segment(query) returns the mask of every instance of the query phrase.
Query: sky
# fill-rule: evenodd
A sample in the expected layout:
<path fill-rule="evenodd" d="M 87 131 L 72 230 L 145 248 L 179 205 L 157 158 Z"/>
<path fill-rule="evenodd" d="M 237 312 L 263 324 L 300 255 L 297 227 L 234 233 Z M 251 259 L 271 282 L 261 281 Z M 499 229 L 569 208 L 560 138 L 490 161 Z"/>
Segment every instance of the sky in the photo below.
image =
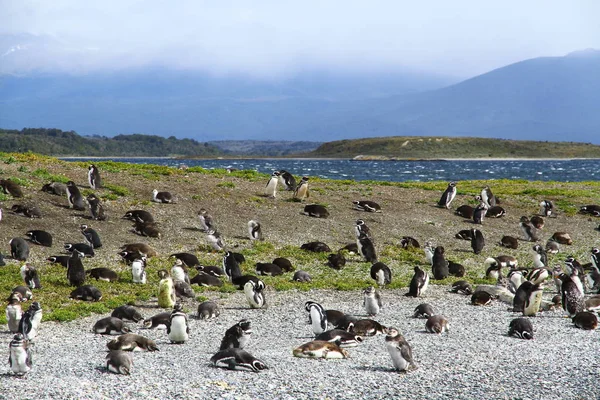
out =
<path fill-rule="evenodd" d="M 30 71 L 61 71 L 83 73 L 153 66 L 206 71 L 215 74 L 245 74 L 264 78 L 289 76 L 305 71 L 325 69 L 335 71 L 385 71 L 403 68 L 459 77 L 470 77 L 520 60 L 542 56 L 560 56 L 576 50 L 600 47 L 600 1 L 511 0 L 507 1 L 457 0 L 430 1 L 370 0 L 235 1 L 82 0 L 0 0 L 0 73 L 26 73 Z"/>

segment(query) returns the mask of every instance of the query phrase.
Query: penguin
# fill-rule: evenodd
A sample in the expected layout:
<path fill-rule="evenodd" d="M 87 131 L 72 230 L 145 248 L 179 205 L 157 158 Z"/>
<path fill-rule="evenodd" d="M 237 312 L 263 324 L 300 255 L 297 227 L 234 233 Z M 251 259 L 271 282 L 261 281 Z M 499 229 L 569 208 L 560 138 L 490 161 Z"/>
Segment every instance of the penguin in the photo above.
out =
<path fill-rule="evenodd" d="M 377 263 L 377 256 L 375 248 L 373 243 L 371 239 L 366 235 L 361 233 L 361 234 L 357 239 L 357 245 L 359 253 L 364 257 L 367 262 L 373 263 Z"/>
<path fill-rule="evenodd" d="M 23 334 L 17 333 L 13 338 L 9 345 L 9 365 L 13 373 L 18 376 L 23 376 L 29 372 L 32 368 L 32 353 L 29 341 Z"/>
<path fill-rule="evenodd" d="M 498 262 L 501 267 L 506 268 L 514 269 L 519 266 L 518 265 L 518 261 L 515 256 L 504 255 L 500 255 L 496 257 L 494 257 L 494 260 Z"/>
<path fill-rule="evenodd" d="M 367 200 L 355 200 L 357 201 L 353 201 L 353 209 L 360 211 L 379 213 L 381 212 L 381 206 L 377 203 L 373 201 Z"/>
<path fill-rule="evenodd" d="M 315 336 L 327 330 L 328 321 L 326 312 L 322 306 L 315 302 L 309 301 L 305 303 L 305 309 L 309 315 L 308 322 L 311 326 Z"/>
<path fill-rule="evenodd" d="M 67 189 L 66 184 L 59 182 L 50 182 L 52 183 L 44 184 L 42 187 L 41 191 L 47 193 L 59 196 L 66 196 L 67 192 Z"/>
<path fill-rule="evenodd" d="M 244 286 L 244 292 L 247 300 L 251 308 L 261 308 L 266 306 L 266 302 L 264 293 L 265 285 L 263 281 L 258 279 L 258 282 L 251 280 L 246 282 Z"/>
<path fill-rule="evenodd" d="M 279 180 L 281 184 L 285 187 L 285 190 L 290 191 L 295 191 L 296 189 L 296 181 L 293 175 L 287 171 L 285 170 L 280 170 L 279 173 Z"/>
<path fill-rule="evenodd" d="M 455 215 L 457 215 L 466 219 L 471 220 L 473 217 L 474 209 L 472 206 L 468 205 L 460 205 L 455 211 Z"/>
<path fill-rule="evenodd" d="M 535 215 L 530 218 L 530 222 L 535 228 L 539 230 L 543 229 L 545 222 L 544 224 L 544 220 L 542 217 Z"/>
<path fill-rule="evenodd" d="M 209 230 L 211 231 L 206 232 L 206 238 L 213 250 L 220 251 L 224 249 L 225 245 L 224 241 L 221 235 L 218 231 L 213 230 Z"/>
<path fill-rule="evenodd" d="M 8 300 L 8 304 L 5 311 L 8 328 L 11 333 L 17 333 L 18 331 L 19 323 L 22 317 L 23 313 L 22 308 L 20 304 L 22 299 L 21 295 L 13 292 L 10 296 Z"/>
<path fill-rule="evenodd" d="M 94 220 L 101 221 L 105 221 L 107 218 L 105 211 L 100 199 L 94 194 L 90 194 L 86 197 L 86 201 L 90 209 L 91 217 Z"/>
<path fill-rule="evenodd" d="M 551 238 L 554 241 L 560 244 L 565 245 L 572 245 L 573 241 L 569 234 L 565 232 L 555 232 Z"/>
<path fill-rule="evenodd" d="M 133 222 L 142 222 L 151 223 L 155 222 L 153 216 L 148 211 L 142 210 L 132 210 L 127 212 L 126 212 L 124 216 L 121 218 L 124 219 L 129 220 Z"/>
<path fill-rule="evenodd" d="M 16 204 L 11 207 L 11 210 L 14 214 L 21 215 L 28 218 L 41 218 L 42 216 L 40 211 L 36 206 L 30 205 L 24 205 Z"/>
<path fill-rule="evenodd" d="M 271 263 L 256 263 L 256 267 L 255 271 L 257 275 L 277 276 L 282 275 L 283 275 L 283 272 L 279 266 L 275 264 Z"/>
<path fill-rule="evenodd" d="M 370 239 L 372 239 L 370 228 L 367 225 L 364 220 L 360 219 L 357 219 L 355 223 L 355 237 L 358 238 L 362 235 L 366 236 Z"/>
<path fill-rule="evenodd" d="M 414 268 L 414 274 L 410 282 L 409 291 L 405 296 L 415 297 L 419 297 L 425 292 L 428 287 L 429 281 L 429 274 L 425 271 L 421 269 L 416 265 Z"/>
<path fill-rule="evenodd" d="M 336 320 L 335 323 L 331 322 L 332 326 L 336 329 L 341 329 L 346 331 L 350 331 L 350 327 L 351 329 L 359 320 L 359 318 L 351 315 L 343 314 L 342 312 L 343 315 Z M 326 315 L 328 315 L 328 322 L 330 322 L 329 319 L 329 312 L 327 312 L 331 310 L 326 310 Z"/>
<path fill-rule="evenodd" d="M 133 243 L 129 244 L 126 244 L 120 247 L 121 250 L 133 253 L 140 253 L 148 258 L 150 258 L 158 255 L 158 253 L 150 246 L 144 243 Z"/>
<path fill-rule="evenodd" d="M 94 257 L 95 253 L 92 246 L 91 246 L 86 243 L 65 243 L 64 248 L 66 252 L 71 253 L 77 252 L 82 253 L 84 257 Z"/>
<path fill-rule="evenodd" d="M 166 191 L 160 191 L 160 192 L 156 189 L 154 189 L 152 193 L 153 195 L 152 201 L 154 202 L 161 203 L 169 204 L 174 203 L 174 199 L 171 193 Z"/>
<path fill-rule="evenodd" d="M 449 325 L 448 321 L 444 316 L 440 315 L 433 315 L 427 319 L 425 327 L 427 332 L 432 333 L 440 334 L 445 332 L 449 332 Z"/>
<path fill-rule="evenodd" d="M 127 333 L 119 336 L 107 343 L 107 348 L 110 350 L 133 351 L 147 351 L 151 352 L 156 351 L 160 351 L 155 341 L 147 338 L 141 335 L 131 333 Z"/>
<path fill-rule="evenodd" d="M 180 259 L 176 259 L 175 263 L 171 269 L 171 276 L 175 281 L 180 280 L 178 281 L 183 281 L 189 284 L 190 283 L 190 279 L 188 274 L 187 269 L 184 264 Z"/>
<path fill-rule="evenodd" d="M 344 251 L 351 255 L 355 255 L 358 254 L 358 247 L 356 241 L 347 244 L 338 250 L 338 252 L 344 252 Z"/>
<path fill-rule="evenodd" d="M 206 209 L 202 208 L 198 211 L 198 216 L 200 223 L 200 230 L 204 232 L 206 232 L 217 229 L 216 228 L 213 218 L 208 212 Z"/>
<path fill-rule="evenodd" d="M 108 372 L 125 375 L 130 375 L 133 367 L 133 362 L 131 354 L 127 352 L 119 350 L 112 350 L 107 353 L 106 358 L 106 368 Z"/>
<path fill-rule="evenodd" d="M 500 246 L 512 249 L 517 249 L 518 247 L 518 241 L 515 237 L 507 236 L 506 235 L 501 238 L 501 240 L 499 244 Z"/>
<path fill-rule="evenodd" d="M 232 252 L 228 251 L 224 254 L 222 263 L 223 265 L 223 270 L 228 278 L 229 281 L 232 281 L 233 279 L 242 276 L 239 264 L 235 258 Z"/>
<path fill-rule="evenodd" d="M 208 287 L 210 286 L 219 287 L 223 286 L 223 282 L 218 277 L 211 274 L 200 271 L 199 270 L 197 275 L 190 279 L 190 284 L 197 284 L 200 286 Z"/>
<path fill-rule="evenodd" d="M 118 335 L 132 332 L 124 323 L 121 319 L 113 317 L 106 317 L 96 321 L 93 327 L 93 332 L 97 334 L 114 335 Z"/>
<path fill-rule="evenodd" d="M 371 266 L 370 273 L 371 278 L 375 280 L 380 287 L 386 286 L 391 283 L 392 279 L 392 273 L 389 267 L 385 264 L 381 262 L 376 262 Z"/>
<path fill-rule="evenodd" d="M 423 248 L 427 263 L 428 263 L 431 265 L 433 265 L 433 260 L 434 250 L 433 246 L 431 242 L 426 242 L 424 248 Z"/>
<path fill-rule="evenodd" d="M 408 236 L 403 236 L 401 240 L 400 241 L 400 246 L 405 249 L 409 248 L 410 247 L 416 248 L 420 248 L 420 245 L 418 241 L 412 237 Z"/>
<path fill-rule="evenodd" d="M 142 284 L 146 284 L 147 280 L 147 277 L 145 269 L 146 267 L 146 256 L 140 256 L 135 259 L 131 264 L 131 268 L 132 278 L 133 283 Z"/>
<path fill-rule="evenodd" d="M 496 202 L 496 198 L 493 194 L 489 186 L 486 186 L 486 187 L 482 189 L 481 194 L 480 194 L 482 202 L 489 208 L 496 206 L 497 200 Z"/>
<path fill-rule="evenodd" d="M 327 265 L 332 268 L 336 270 L 341 270 L 345 265 L 346 264 L 346 260 L 342 253 L 332 253 L 328 255 L 328 260 Z"/>
<path fill-rule="evenodd" d="M 293 195 L 293 199 L 297 201 L 302 201 L 310 197 L 309 187 L 308 182 L 309 178 L 305 176 L 303 176 L 300 182 L 296 188 Z"/>
<path fill-rule="evenodd" d="M 475 254 L 480 254 L 485 244 L 485 241 L 482 232 L 478 229 L 473 228 L 471 231 L 472 233 L 471 246 Z"/>
<path fill-rule="evenodd" d="M 382 307 L 382 303 L 380 294 L 372 285 L 363 291 L 364 296 L 363 299 L 363 305 L 367 313 L 367 315 L 372 316 L 377 315 Z"/>
<path fill-rule="evenodd" d="M 595 216 L 600 216 L 600 205 L 588 205 L 580 207 L 579 213 L 584 214 L 589 214 Z"/>
<path fill-rule="evenodd" d="M 563 309 L 568 313 L 571 318 L 575 316 L 579 312 L 583 311 L 585 305 L 584 300 L 584 295 L 578 286 L 576 281 L 578 278 L 576 270 L 574 270 L 575 274 L 571 276 L 565 274 L 561 274 L 561 278 L 562 282 L 561 287 L 562 301 Z M 573 278 L 577 279 L 574 282 Z"/>
<path fill-rule="evenodd" d="M 544 200 L 539 203 L 539 204 L 541 208 L 539 214 L 545 217 L 549 217 L 552 215 L 554 208 L 552 201 L 548 200 Z"/>
<path fill-rule="evenodd" d="M 88 168 L 88 182 L 91 188 L 95 190 L 100 189 L 102 186 L 102 180 L 100 175 L 99 170 L 95 165 L 91 164 Z"/>
<path fill-rule="evenodd" d="M 67 196 L 69 207 L 75 210 L 80 211 L 85 211 L 85 203 L 84 199 L 77 186 L 74 181 L 67 181 Z"/>
<path fill-rule="evenodd" d="M 169 275 L 167 271 L 161 270 L 163 271 L 159 271 L 159 277 L 162 279 L 159 281 L 158 306 L 162 308 L 172 308 L 174 305 L 176 300 L 176 296 L 173 279 Z"/>
<path fill-rule="evenodd" d="M 179 260 L 181 260 L 184 265 L 191 268 L 196 267 L 201 265 L 197 257 L 191 253 L 187 253 L 183 252 L 185 253 L 175 253 L 170 255 L 169 257 L 173 257 Z"/>
<path fill-rule="evenodd" d="M 468 229 L 464 230 L 460 230 L 455 236 L 455 238 L 465 240 L 469 240 L 469 241 L 473 240 L 473 233 L 472 235 L 473 230 L 471 229 Z"/>
<path fill-rule="evenodd" d="M 99 235 L 97 231 L 87 225 L 83 224 L 79 226 L 82 234 L 85 238 L 86 240 L 93 249 L 97 249 L 102 247 L 102 242 Z"/>
<path fill-rule="evenodd" d="M 520 224 L 519 224 L 526 241 L 535 242 L 539 240 L 537 229 L 531 224 L 529 220 L 526 216 L 522 216 L 520 219 Z"/>
<path fill-rule="evenodd" d="M 338 310 L 330 309 L 324 311 L 327 318 L 328 324 L 328 326 L 330 326 L 337 329 L 341 329 L 343 328 L 338 328 L 339 323 L 341 320 L 346 318 L 346 314 Z"/>
<path fill-rule="evenodd" d="M 293 277 L 292 280 L 296 282 L 311 282 L 312 278 L 311 277 L 307 272 L 302 270 L 299 270 L 295 272 Z"/>
<path fill-rule="evenodd" d="M 11 257 L 16 260 L 21 261 L 25 261 L 28 259 L 30 250 L 28 243 L 23 239 L 19 237 L 11 239 L 9 243 L 11 251 Z"/>
<path fill-rule="evenodd" d="M 538 312 L 540 308 L 542 300 L 543 290 L 543 283 L 539 283 L 533 285 L 530 290 L 528 290 L 526 299 L 523 311 L 523 316 L 535 316 Z"/>
<path fill-rule="evenodd" d="M 25 235 L 29 237 L 31 242 L 43 246 L 48 247 L 52 247 L 52 235 L 46 231 L 40 230 L 31 230 L 27 231 Z"/>
<path fill-rule="evenodd" d="M 136 221 L 133 226 L 132 231 L 137 234 L 141 236 L 155 238 L 161 239 L 161 233 L 157 226 L 157 224 L 155 223 L 144 222 Z"/>
<path fill-rule="evenodd" d="M 512 269 L 514 270 L 510 270 L 507 276 L 509 283 L 509 284 L 508 288 L 510 292 L 515 293 L 516 293 L 518 289 L 526 280 L 526 279 L 523 275 L 523 274 L 520 270 Z"/>
<path fill-rule="evenodd" d="M 135 322 L 139 322 L 144 319 L 140 312 L 134 307 L 129 305 L 123 305 L 118 307 L 117 307 L 112 311 L 111 316 L 117 318 L 121 320 L 127 320 Z"/>
<path fill-rule="evenodd" d="M 35 267 L 26 262 L 20 269 L 20 273 L 26 285 L 31 289 L 40 289 L 41 287 L 39 276 Z"/>
<path fill-rule="evenodd" d="M 179 302 L 175 304 L 170 316 L 170 322 L 167 328 L 167 333 L 170 341 L 174 344 L 182 344 L 186 342 L 189 338 L 190 329 L 187 314 L 183 310 L 183 305 Z"/>
<path fill-rule="evenodd" d="M 143 324 L 146 329 L 153 329 L 158 327 L 162 325 L 166 328 L 169 325 L 171 312 L 161 312 L 143 321 Z"/>
<path fill-rule="evenodd" d="M 250 240 L 254 241 L 255 240 L 263 240 L 263 236 L 262 232 L 261 225 L 260 223 L 254 220 L 250 220 L 247 224 L 248 228 L 248 232 Z"/>
<path fill-rule="evenodd" d="M 390 327 L 385 338 L 385 343 L 388 353 L 392 359 L 392 363 L 395 369 L 400 372 L 405 372 L 409 370 L 413 370 L 417 368 L 412 355 L 412 348 L 406 340 L 401 334 L 397 328 Z"/>
<path fill-rule="evenodd" d="M 325 219 L 329 217 L 329 213 L 326 208 L 325 206 L 318 204 L 310 204 L 305 206 L 302 214 L 312 217 L 319 218 L 323 218 Z"/>
<path fill-rule="evenodd" d="M 533 259 L 533 264 L 534 268 L 542 268 L 546 266 L 548 262 L 547 258 L 547 254 L 545 250 L 541 245 L 537 244 L 532 247 L 533 252 L 534 250 Z"/>
<path fill-rule="evenodd" d="M 584 305 L 584 311 L 595 312 L 596 312 L 600 311 L 600 296 L 596 295 L 585 300 Z"/>
<path fill-rule="evenodd" d="M 592 263 L 589 269 L 590 271 L 585 276 L 585 281 L 587 286 L 591 292 L 600 292 L 600 249 L 595 247 L 591 250 L 591 259 Z"/>
<path fill-rule="evenodd" d="M 243 275 L 236 277 L 231 280 L 231 283 L 236 286 L 238 290 L 244 290 L 244 288 L 245 284 L 249 281 L 254 281 L 255 284 L 257 284 L 259 280 L 259 278 L 253 275 Z"/>
<path fill-rule="evenodd" d="M 311 242 L 305 243 L 300 246 L 301 251 L 302 250 L 314 252 L 331 252 L 331 251 L 330 247 L 326 244 L 322 242 L 318 241 L 315 241 Z"/>
<path fill-rule="evenodd" d="M 237 348 L 241 349 L 246 348 L 250 340 L 252 332 L 251 323 L 248 319 L 242 319 L 237 323 L 227 329 L 223 338 L 220 345 L 220 350 L 223 350 L 231 348 Z"/>
<path fill-rule="evenodd" d="M 373 336 L 387 332 L 387 328 L 376 321 L 369 319 L 361 319 L 354 322 L 349 322 L 348 325 L 347 330 L 361 336 Z"/>
<path fill-rule="evenodd" d="M 274 171 L 271 176 L 265 187 L 264 191 L 264 195 L 267 197 L 275 198 L 276 196 L 277 190 L 277 186 L 279 179 L 280 175 L 278 171 Z"/>
<path fill-rule="evenodd" d="M 293 354 L 295 357 L 312 358 L 339 359 L 345 359 L 350 357 L 349 353 L 344 349 L 343 349 L 336 344 L 331 342 L 318 340 L 315 340 L 301 345 L 293 350 Z"/>
<path fill-rule="evenodd" d="M 37 332 L 40 326 L 43 315 L 43 311 L 39 303 L 40 302 L 34 302 L 29 306 L 28 310 L 23 313 L 21 318 L 19 322 L 18 332 L 21 333 L 26 340 L 33 340 L 37 336 Z"/>
<path fill-rule="evenodd" d="M 534 285 L 540 284 L 544 282 L 549 276 L 549 271 L 547 268 L 543 267 L 541 268 L 535 268 L 528 273 L 527 276 L 527 280 L 531 281 Z"/>
<path fill-rule="evenodd" d="M 442 207 L 448 209 L 449 209 L 451 204 L 455 197 L 457 192 L 456 183 L 457 182 L 450 182 L 438 202 L 438 207 Z"/>
<path fill-rule="evenodd" d="M 567 269 L 570 275 L 571 275 L 576 271 L 577 271 L 577 275 L 580 276 L 584 274 L 584 270 L 580 263 L 572 256 L 568 256 L 565 260 L 565 266 Z"/>
<path fill-rule="evenodd" d="M 451 291 L 451 292 L 456 293 L 460 293 L 466 295 L 472 295 L 473 291 L 471 286 L 467 281 L 463 280 L 458 280 L 460 281 L 456 281 L 452 284 Z"/>
<path fill-rule="evenodd" d="M 173 279 L 173 283 L 175 291 L 176 297 L 180 298 L 182 300 L 185 298 L 195 298 L 196 295 L 193 289 L 190 284 L 184 281 L 176 279 Z"/>
<path fill-rule="evenodd" d="M 515 293 L 513 300 L 513 305 L 512 312 L 523 312 L 527 301 L 532 290 L 535 285 L 529 281 L 525 281 L 518 287 Z"/>
<path fill-rule="evenodd" d="M 27 287 L 25 286 L 19 285 L 12 289 L 11 294 L 16 294 L 18 295 L 21 302 L 28 301 L 32 299 L 33 295 L 32 291 Z"/>
<path fill-rule="evenodd" d="M 500 218 L 506 215 L 506 210 L 503 208 L 499 206 L 494 206 L 489 208 L 486 212 L 485 217 L 490 218 Z"/>
<path fill-rule="evenodd" d="M 199 319 L 203 319 L 205 320 L 214 318 L 220 316 L 220 311 L 218 306 L 216 302 L 212 301 L 204 301 L 198 305 L 197 311 L 197 315 Z"/>
<path fill-rule="evenodd" d="M 477 306 L 483 306 L 487 305 L 491 303 L 492 297 L 489 293 L 483 290 L 479 290 L 474 292 L 471 297 L 471 304 Z"/>
<path fill-rule="evenodd" d="M 530 340 L 534 338 L 533 326 L 529 320 L 521 317 L 513 319 L 510 323 L 509 326 L 508 336 L 523 339 Z"/>
<path fill-rule="evenodd" d="M 287 258 L 281 257 L 277 257 L 271 262 L 274 264 L 278 265 L 283 271 L 287 272 L 291 272 L 295 270 L 294 266 L 292 264 Z"/>
<path fill-rule="evenodd" d="M 100 290 L 94 286 L 90 285 L 83 285 L 78 287 L 71 292 L 69 297 L 72 299 L 86 301 L 92 301 L 96 302 L 102 300 L 102 294 Z"/>
<path fill-rule="evenodd" d="M 419 305 L 414 309 L 413 318 L 428 318 L 434 315 L 434 310 L 432 306 L 427 303 L 423 303 Z"/>
<path fill-rule="evenodd" d="M 264 362 L 256 358 L 246 351 L 238 348 L 228 348 L 230 349 L 221 350 L 212 356 L 210 360 L 213 366 L 233 370 L 243 370 L 255 372 L 259 372 L 268 368 Z"/>
<path fill-rule="evenodd" d="M 488 209 L 488 206 L 484 203 L 482 202 L 474 209 L 473 214 L 473 220 L 475 224 L 483 224 L 483 221 Z"/>
<path fill-rule="evenodd" d="M 76 250 L 72 252 L 72 253 L 67 263 L 67 279 L 70 285 L 78 287 L 82 285 L 85 282 L 86 276 L 82 260 L 84 256 L 82 252 Z"/>
<path fill-rule="evenodd" d="M 0 186 L 3 190 L 5 194 L 9 194 L 10 195 L 14 198 L 22 198 L 23 194 L 20 185 L 10 179 L 5 179 L 7 180 L 2 179 L 1 181 L 0 179 Z"/>
<path fill-rule="evenodd" d="M 583 311 L 578 313 L 572 317 L 572 321 L 577 328 L 585 330 L 595 330 L 598 326 L 598 319 L 595 313 Z"/>
<path fill-rule="evenodd" d="M 439 280 L 447 278 L 449 274 L 448 263 L 445 258 L 444 255 L 445 250 L 443 246 L 437 246 L 434 251 L 432 262 L 432 269 L 433 275 L 435 280 Z"/>
<path fill-rule="evenodd" d="M 338 329 L 331 329 L 333 330 L 326 331 L 320 334 L 315 337 L 315 341 L 325 341 L 337 344 L 340 348 L 344 348 L 355 347 L 359 344 L 363 342 L 363 338 L 350 332 L 344 330 Z"/>
<path fill-rule="evenodd" d="M 551 239 L 549 239 L 546 244 L 546 246 L 545 248 L 547 253 L 553 254 L 557 254 L 560 250 L 560 247 L 558 243 Z"/>

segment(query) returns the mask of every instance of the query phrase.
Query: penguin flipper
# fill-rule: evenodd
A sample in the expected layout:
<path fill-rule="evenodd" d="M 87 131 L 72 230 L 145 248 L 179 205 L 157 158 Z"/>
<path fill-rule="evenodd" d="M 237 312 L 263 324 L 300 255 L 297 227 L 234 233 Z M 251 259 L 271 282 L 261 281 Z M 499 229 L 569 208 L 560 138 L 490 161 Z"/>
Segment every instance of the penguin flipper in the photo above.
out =
<path fill-rule="evenodd" d="M 411 348 L 408 344 L 404 343 L 405 344 L 400 345 L 400 352 L 402 356 L 405 360 L 409 362 L 409 364 L 414 365 Z"/>

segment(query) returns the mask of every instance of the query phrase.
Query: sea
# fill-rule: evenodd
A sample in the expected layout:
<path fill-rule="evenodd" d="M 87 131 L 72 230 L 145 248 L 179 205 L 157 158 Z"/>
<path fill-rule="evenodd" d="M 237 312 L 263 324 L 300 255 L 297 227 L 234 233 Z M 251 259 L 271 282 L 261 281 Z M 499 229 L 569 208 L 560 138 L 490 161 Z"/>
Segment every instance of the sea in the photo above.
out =
<path fill-rule="evenodd" d="M 600 179 L 600 159 L 565 159 L 455 160 L 364 161 L 341 159 L 283 159 L 267 158 L 245 159 L 186 159 L 164 158 L 129 158 L 117 157 L 99 158 L 62 158 L 68 161 L 78 161 L 93 162 L 110 160 L 121 162 L 165 165 L 175 167 L 191 167 L 198 166 L 208 169 L 222 169 L 251 170 L 269 174 L 276 170 L 286 170 L 297 176 L 321 177 L 329 179 L 362 181 L 366 180 L 400 182 L 411 181 L 457 181 L 464 180 L 519 179 L 535 181 L 558 181 L 567 182 L 592 181 Z"/>

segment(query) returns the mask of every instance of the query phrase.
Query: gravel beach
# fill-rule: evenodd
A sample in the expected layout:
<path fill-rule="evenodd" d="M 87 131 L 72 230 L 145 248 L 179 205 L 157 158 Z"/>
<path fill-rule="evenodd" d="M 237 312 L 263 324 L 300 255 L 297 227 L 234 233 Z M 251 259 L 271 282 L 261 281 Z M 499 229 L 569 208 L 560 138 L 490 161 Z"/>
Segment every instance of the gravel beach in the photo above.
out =
<path fill-rule="evenodd" d="M 207 322 L 195 318 L 196 311 L 189 309 L 192 337 L 183 345 L 169 344 L 165 329 L 145 330 L 141 324 L 130 323 L 132 331 L 156 340 L 160 352 L 135 352 L 132 376 L 122 376 L 105 372 L 106 344 L 112 337 L 91 333 L 94 322 L 106 315 L 98 315 L 67 323 L 44 322 L 35 341 L 33 370 L 22 379 L 6 373 L 0 377 L 3 398 L 37 399 L 50 398 L 104 399 L 111 398 L 175 398 L 302 399 L 325 398 L 337 399 L 380 398 L 593 399 L 600 395 L 599 332 L 577 330 L 561 310 L 545 312 L 531 319 L 535 330 L 534 341 L 507 337 L 508 323 L 518 315 L 508 311 L 508 305 L 499 301 L 483 307 L 470 306 L 469 297 L 448 292 L 448 287 L 431 286 L 421 299 L 404 297 L 405 290 L 383 290 L 384 309 L 374 318 L 382 324 L 399 328 L 412 347 L 418 369 L 408 373 L 394 372 L 381 335 L 368 338 L 357 347 L 348 349 L 352 358 L 344 360 L 317 360 L 294 358 L 291 349 L 310 340 L 312 335 L 303 304 L 310 299 L 319 302 L 325 307 L 357 315 L 363 314 L 361 293 L 357 291 L 268 292 L 269 309 L 250 310 L 241 292 L 215 299 L 221 308 L 221 316 Z M 217 350 L 225 330 L 242 318 L 251 319 L 253 327 L 252 341 L 246 350 L 269 365 L 269 369 L 258 373 L 224 370 L 210 366 L 209 359 Z M 450 333 L 439 335 L 424 333 L 425 320 L 412 318 L 413 308 L 425 301 L 450 320 Z M 151 303 L 138 308 L 146 318 L 160 311 Z M 4 325 L 0 336 L 5 344 L 11 339 Z"/>

